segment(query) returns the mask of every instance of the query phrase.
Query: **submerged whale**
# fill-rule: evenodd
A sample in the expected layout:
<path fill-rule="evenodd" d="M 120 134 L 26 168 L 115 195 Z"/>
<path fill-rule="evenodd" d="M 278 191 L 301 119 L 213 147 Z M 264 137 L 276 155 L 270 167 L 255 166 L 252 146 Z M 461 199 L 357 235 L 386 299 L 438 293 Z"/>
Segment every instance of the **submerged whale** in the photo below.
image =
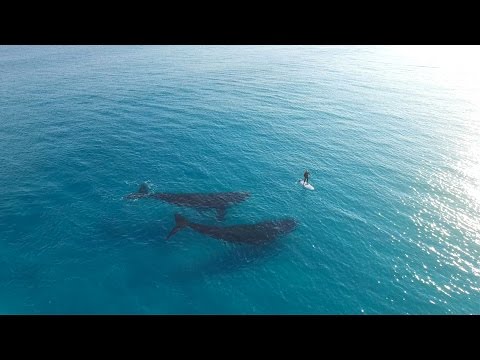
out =
<path fill-rule="evenodd" d="M 212 193 L 151 193 L 147 184 L 143 182 L 140 186 L 137 192 L 124 197 L 127 199 L 151 198 L 165 201 L 175 205 L 189 207 L 199 210 L 214 209 L 217 213 L 217 220 L 223 220 L 225 216 L 227 208 L 232 205 L 246 200 L 251 194 L 247 192 L 234 192 Z"/>
<path fill-rule="evenodd" d="M 213 226 L 190 222 L 187 218 L 179 214 L 175 214 L 175 226 L 167 236 L 167 240 L 173 235 L 179 231 L 188 227 L 195 231 L 213 238 L 220 239 L 228 242 L 252 244 L 264 244 L 272 241 L 278 237 L 291 232 L 296 228 L 297 224 L 296 220 L 292 218 L 286 218 L 277 220 L 273 220 L 252 224 L 243 224 L 224 227 Z"/>

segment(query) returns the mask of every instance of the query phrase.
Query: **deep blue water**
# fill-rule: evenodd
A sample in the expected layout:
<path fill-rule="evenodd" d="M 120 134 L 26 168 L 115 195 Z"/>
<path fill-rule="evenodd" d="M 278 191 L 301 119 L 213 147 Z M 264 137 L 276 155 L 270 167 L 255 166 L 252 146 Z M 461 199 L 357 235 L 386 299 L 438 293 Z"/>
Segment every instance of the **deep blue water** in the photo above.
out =
<path fill-rule="evenodd" d="M 442 62 L 436 57 L 415 56 L 428 53 L 392 47 L 191 46 L 1 46 L 0 59 L 0 314 L 480 314 L 480 118 L 478 73 L 469 73 L 468 64 Z M 165 238 L 174 225 L 175 212 L 199 223 L 221 226 L 292 217 L 300 223 L 296 230 L 263 247 L 225 243 L 187 229 L 178 233 L 167 242 Z M 214 212 L 201 212 L 153 200 L 124 201 L 123 196 L 135 191 L 144 180 L 158 193 L 249 191 L 250 199 L 229 209 L 224 222 L 218 222 Z M 315 191 L 309 191 L 294 182 L 309 168 Z"/>

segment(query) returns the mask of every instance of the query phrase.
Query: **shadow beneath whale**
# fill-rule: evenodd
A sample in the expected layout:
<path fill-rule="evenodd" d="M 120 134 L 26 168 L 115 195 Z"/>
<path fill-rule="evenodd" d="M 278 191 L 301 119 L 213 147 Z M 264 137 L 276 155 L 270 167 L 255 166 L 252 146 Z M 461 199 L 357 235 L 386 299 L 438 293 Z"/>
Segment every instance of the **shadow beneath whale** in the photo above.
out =
<path fill-rule="evenodd" d="M 210 256 L 206 259 L 194 262 L 190 265 L 177 270 L 169 274 L 167 278 L 171 283 L 188 282 L 198 282 L 214 276 L 221 276 L 240 272 L 264 265 L 281 253 L 285 246 L 282 242 L 274 242 L 258 246 L 254 246 L 241 244 L 227 245 L 225 250 Z"/>

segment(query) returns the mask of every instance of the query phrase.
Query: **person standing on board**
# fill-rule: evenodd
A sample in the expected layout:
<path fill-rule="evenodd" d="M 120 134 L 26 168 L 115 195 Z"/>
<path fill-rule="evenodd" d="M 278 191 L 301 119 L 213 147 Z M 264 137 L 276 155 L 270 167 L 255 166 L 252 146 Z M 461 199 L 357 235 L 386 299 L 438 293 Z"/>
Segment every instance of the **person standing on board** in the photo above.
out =
<path fill-rule="evenodd" d="M 305 170 L 304 175 L 304 184 L 308 184 L 308 181 L 310 173 L 309 174 L 308 170 Z"/>

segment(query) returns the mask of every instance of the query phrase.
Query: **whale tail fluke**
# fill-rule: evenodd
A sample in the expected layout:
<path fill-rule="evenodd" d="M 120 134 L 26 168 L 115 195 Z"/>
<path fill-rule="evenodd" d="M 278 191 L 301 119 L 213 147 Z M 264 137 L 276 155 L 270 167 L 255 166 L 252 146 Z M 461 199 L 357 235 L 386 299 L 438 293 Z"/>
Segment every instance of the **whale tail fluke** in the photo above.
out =
<path fill-rule="evenodd" d="M 149 187 L 147 183 L 142 183 L 139 187 L 138 191 L 130 194 L 124 197 L 127 199 L 136 199 L 144 197 L 148 195 L 150 191 Z"/>
<path fill-rule="evenodd" d="M 187 219 L 183 216 L 179 214 L 175 214 L 175 226 L 168 235 L 166 239 L 167 240 L 172 236 L 178 232 L 186 227 L 188 227 L 189 223 Z"/>

